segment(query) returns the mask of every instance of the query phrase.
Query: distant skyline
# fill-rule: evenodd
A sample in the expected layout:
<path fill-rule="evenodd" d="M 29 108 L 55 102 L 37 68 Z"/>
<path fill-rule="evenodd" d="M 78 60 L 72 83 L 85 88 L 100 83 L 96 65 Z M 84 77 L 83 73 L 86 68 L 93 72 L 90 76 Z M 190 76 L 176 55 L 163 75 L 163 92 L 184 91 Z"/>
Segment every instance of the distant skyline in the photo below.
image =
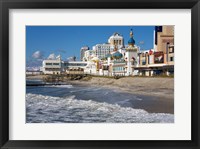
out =
<path fill-rule="evenodd" d="M 91 50 L 94 45 L 98 44 L 107 43 L 109 38 L 113 33 L 117 32 L 124 37 L 124 43 L 126 46 L 130 37 L 129 35 L 131 27 L 133 29 L 134 37 L 136 43 L 135 44 L 141 47 L 142 50 L 148 50 L 153 48 L 153 33 L 155 26 L 26 26 L 26 67 L 34 67 L 41 66 L 43 59 L 47 59 L 51 54 L 55 54 L 56 56 L 60 54 L 63 60 L 67 60 L 68 57 L 76 56 L 78 61 L 80 58 L 80 49 L 84 46 L 88 46 Z"/>

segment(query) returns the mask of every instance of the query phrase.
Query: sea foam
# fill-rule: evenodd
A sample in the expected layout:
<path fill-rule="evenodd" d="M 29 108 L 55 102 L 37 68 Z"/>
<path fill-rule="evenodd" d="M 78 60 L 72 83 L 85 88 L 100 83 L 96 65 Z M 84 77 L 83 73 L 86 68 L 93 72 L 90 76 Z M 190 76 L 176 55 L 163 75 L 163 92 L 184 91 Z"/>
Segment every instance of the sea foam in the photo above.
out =
<path fill-rule="evenodd" d="M 90 100 L 77 100 L 75 96 L 59 97 L 43 96 L 43 95 L 27 93 L 26 96 L 26 122 L 29 123 L 174 123 L 174 114 L 156 113 L 148 113 L 147 111 L 140 109 L 134 109 L 130 107 L 122 107 L 117 104 L 109 104 L 104 102 L 102 103 Z"/>

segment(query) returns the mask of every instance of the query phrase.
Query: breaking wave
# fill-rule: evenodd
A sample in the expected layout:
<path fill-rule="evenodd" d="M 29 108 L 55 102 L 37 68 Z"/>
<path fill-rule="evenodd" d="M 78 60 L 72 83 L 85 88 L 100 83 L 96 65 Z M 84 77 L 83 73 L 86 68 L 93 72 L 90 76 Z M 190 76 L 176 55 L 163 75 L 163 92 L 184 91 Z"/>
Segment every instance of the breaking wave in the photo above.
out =
<path fill-rule="evenodd" d="M 73 88 L 73 86 L 71 85 L 52 85 L 47 87 L 61 88 Z M 45 87 L 45 86 L 44 85 L 44 87 Z"/>
<path fill-rule="evenodd" d="M 45 96 L 41 95 L 28 93 L 26 96 L 26 122 L 29 123 L 174 123 L 174 114 L 156 113 L 149 113 L 144 110 L 140 109 L 134 109 L 130 107 L 122 107 L 117 104 L 102 103 L 90 100 L 78 100 L 74 97 L 76 96 L 58 97 Z"/>

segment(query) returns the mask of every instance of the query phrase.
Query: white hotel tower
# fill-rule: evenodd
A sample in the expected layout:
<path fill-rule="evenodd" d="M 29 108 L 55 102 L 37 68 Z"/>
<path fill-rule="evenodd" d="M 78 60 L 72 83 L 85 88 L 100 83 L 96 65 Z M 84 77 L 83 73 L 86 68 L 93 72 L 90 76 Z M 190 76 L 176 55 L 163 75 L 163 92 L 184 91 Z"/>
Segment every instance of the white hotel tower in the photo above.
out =
<path fill-rule="evenodd" d="M 109 42 L 110 46 L 112 46 L 113 51 L 116 45 L 118 49 L 125 47 L 124 46 L 124 40 L 123 36 L 116 32 L 111 36 L 110 37 L 108 40 L 108 44 Z"/>
<path fill-rule="evenodd" d="M 117 49 L 122 49 L 124 46 L 124 40 L 123 36 L 116 32 L 111 36 L 109 37 L 108 42 L 109 43 L 99 44 L 95 44 L 97 45 L 93 46 L 93 50 L 94 52 L 92 53 L 95 53 L 95 56 L 101 59 L 106 57 L 106 55 L 114 51 L 114 50 L 117 45 Z"/>
<path fill-rule="evenodd" d="M 126 48 L 125 61 L 127 62 L 126 71 L 127 75 L 126 73 L 127 76 L 134 75 L 133 72 L 134 74 L 134 67 L 136 66 L 137 62 L 138 49 L 136 45 L 135 47 L 135 40 L 133 38 L 133 33 L 131 28 L 130 34 L 130 38 L 128 42 L 128 47 Z"/>

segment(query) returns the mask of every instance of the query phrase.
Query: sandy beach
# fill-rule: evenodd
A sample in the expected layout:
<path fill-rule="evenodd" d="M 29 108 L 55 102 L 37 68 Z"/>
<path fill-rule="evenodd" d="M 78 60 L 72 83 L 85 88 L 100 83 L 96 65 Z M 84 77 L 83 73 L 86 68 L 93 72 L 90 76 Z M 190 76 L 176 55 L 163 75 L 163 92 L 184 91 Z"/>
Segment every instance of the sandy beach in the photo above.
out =
<path fill-rule="evenodd" d="M 118 79 L 102 77 L 87 77 L 80 80 L 66 80 L 66 83 L 75 84 L 87 85 L 96 86 L 100 86 L 109 88 L 120 89 L 120 91 L 143 95 L 163 96 L 167 98 L 173 98 L 174 96 L 174 78 L 157 77 L 151 78 L 153 77 L 125 77 Z M 25 78 L 33 80 L 42 79 L 46 76 L 40 75 L 36 75 L 38 76 L 28 76 Z"/>
<path fill-rule="evenodd" d="M 160 78 L 140 77 L 126 77 L 118 79 L 106 78 L 96 77 L 92 77 L 91 79 L 86 81 L 82 80 L 77 81 L 71 81 L 71 84 L 78 84 L 95 86 L 99 86 L 111 89 L 114 89 L 121 92 L 125 92 L 137 95 L 143 99 L 142 101 L 138 101 L 134 103 L 134 108 L 138 108 L 139 109 L 141 108 L 146 110 L 146 111 L 154 113 L 154 112 L 163 113 L 169 113 L 174 114 L 174 78 Z M 146 99 L 145 96 L 149 96 Z"/>
<path fill-rule="evenodd" d="M 137 94 L 144 95 L 163 96 L 169 98 L 173 98 L 174 96 L 174 78 L 160 78 L 140 77 L 126 77 L 118 79 L 110 78 L 97 77 L 93 77 L 90 79 L 70 81 L 71 84 L 82 84 L 96 86 L 101 86 L 109 88 L 113 88 L 118 89 L 123 92 L 127 92 Z"/>
<path fill-rule="evenodd" d="M 140 101 L 136 101 L 134 104 L 134 107 L 140 109 L 140 108 L 144 109 L 149 112 L 164 113 L 170 113 L 174 114 L 174 78 L 170 78 L 154 77 L 156 78 L 148 77 L 125 77 L 118 79 L 102 77 L 87 77 L 80 80 L 66 80 L 67 85 L 68 84 L 77 85 L 87 86 L 102 87 L 115 90 L 119 92 L 133 94 L 138 96 L 142 98 L 144 100 Z M 26 78 L 28 79 L 41 79 L 45 76 L 39 75 L 41 76 L 30 76 Z"/>

